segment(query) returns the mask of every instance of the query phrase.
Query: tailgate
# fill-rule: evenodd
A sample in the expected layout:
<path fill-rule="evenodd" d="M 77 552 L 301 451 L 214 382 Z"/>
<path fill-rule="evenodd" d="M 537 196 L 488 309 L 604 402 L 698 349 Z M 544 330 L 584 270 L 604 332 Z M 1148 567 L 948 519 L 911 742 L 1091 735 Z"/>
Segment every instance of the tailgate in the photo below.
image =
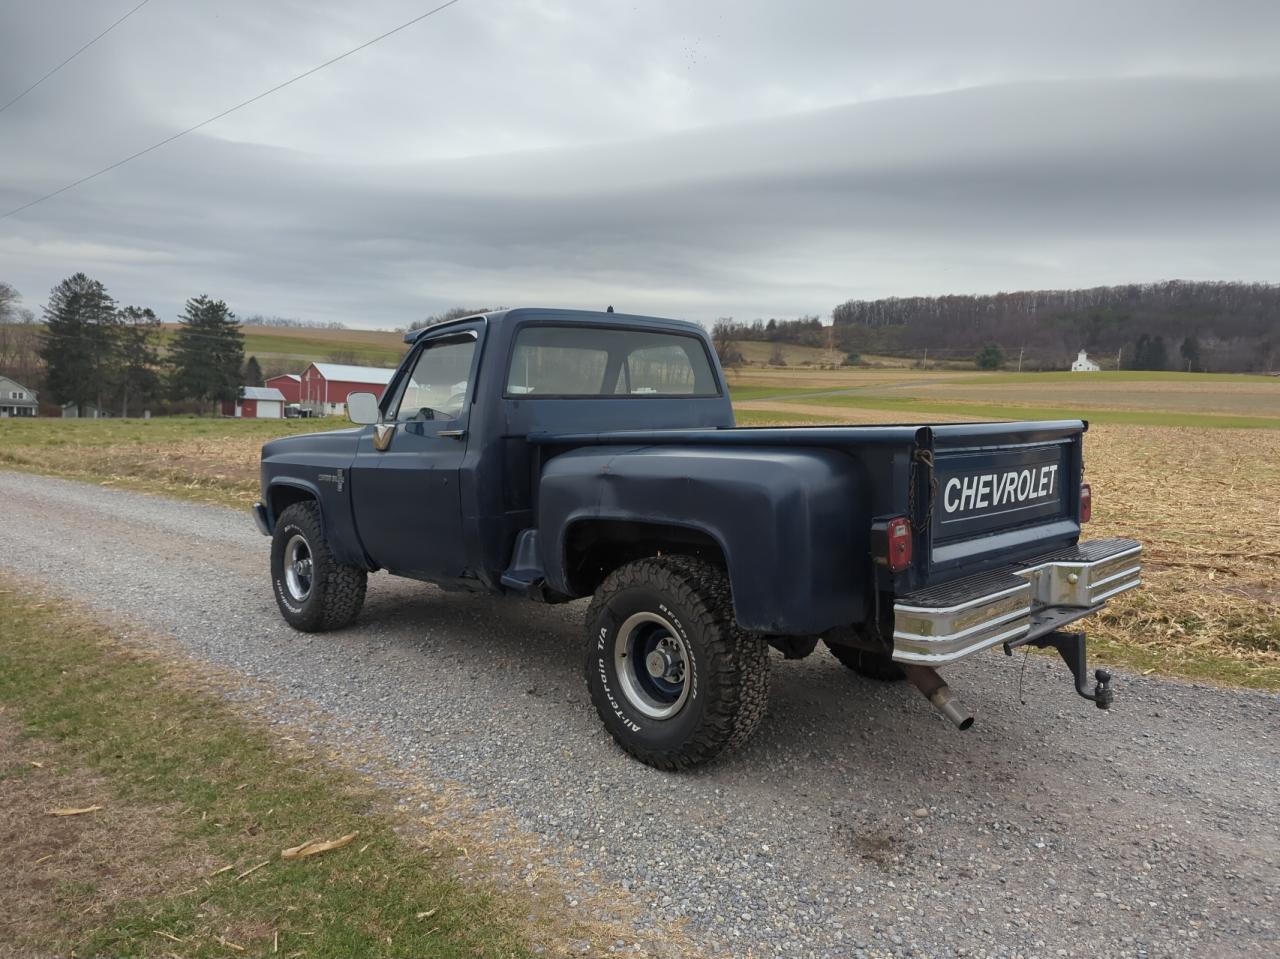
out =
<path fill-rule="evenodd" d="M 1022 423 L 978 423 L 932 427 L 922 439 L 930 447 L 933 459 L 928 524 L 928 571 L 941 573 L 962 566 L 970 572 L 999 561 L 1005 563 L 1061 545 L 1072 544 L 1079 535 L 1079 494 L 1082 470 L 1082 438 L 1087 426 L 1082 420 Z"/>

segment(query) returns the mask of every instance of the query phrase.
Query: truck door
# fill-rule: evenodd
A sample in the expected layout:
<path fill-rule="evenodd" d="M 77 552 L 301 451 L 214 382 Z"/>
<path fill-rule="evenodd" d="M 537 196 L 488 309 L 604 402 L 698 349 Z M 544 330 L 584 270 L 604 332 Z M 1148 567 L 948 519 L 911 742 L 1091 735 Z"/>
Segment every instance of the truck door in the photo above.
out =
<path fill-rule="evenodd" d="M 460 470 L 467 446 L 467 428 L 477 347 L 477 330 L 452 331 L 418 344 L 407 375 L 400 376 L 383 405 L 384 423 L 374 427 L 367 438 L 363 436 L 352 469 L 352 498 L 357 529 L 367 553 L 378 565 L 397 574 L 430 579 L 447 579 L 461 574 L 465 564 L 459 483 Z"/>

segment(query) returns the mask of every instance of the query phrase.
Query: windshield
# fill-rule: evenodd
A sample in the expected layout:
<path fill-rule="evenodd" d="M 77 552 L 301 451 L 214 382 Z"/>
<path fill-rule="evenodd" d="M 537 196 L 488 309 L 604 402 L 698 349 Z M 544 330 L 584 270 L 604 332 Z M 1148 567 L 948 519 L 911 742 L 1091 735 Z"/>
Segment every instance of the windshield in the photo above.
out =
<path fill-rule="evenodd" d="M 548 397 L 633 396 L 719 396 L 719 389 L 704 343 L 696 336 L 656 331 L 562 326 L 529 326 L 518 333 L 507 380 L 506 393 L 510 396 Z"/>

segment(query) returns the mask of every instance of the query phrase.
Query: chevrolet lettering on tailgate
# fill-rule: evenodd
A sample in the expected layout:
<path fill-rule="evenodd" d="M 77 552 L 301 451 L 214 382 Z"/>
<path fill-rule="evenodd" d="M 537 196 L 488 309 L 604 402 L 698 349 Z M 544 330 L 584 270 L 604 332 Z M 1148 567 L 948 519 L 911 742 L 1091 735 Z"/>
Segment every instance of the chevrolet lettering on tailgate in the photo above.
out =
<path fill-rule="evenodd" d="M 991 507 L 1012 506 L 1017 509 L 1028 504 L 1054 496 L 1057 465 L 1051 464 L 1035 469 L 1013 470 L 1002 473 L 986 473 L 963 478 L 955 477 L 948 481 L 944 494 L 944 507 L 948 514 Z"/>
<path fill-rule="evenodd" d="M 944 458 L 939 465 L 939 483 L 934 516 L 934 537 L 939 540 L 964 538 L 1025 523 L 1046 521 L 1068 512 L 1063 489 L 1065 476 L 1064 447 L 1058 444 L 1024 449 L 972 453 Z"/>

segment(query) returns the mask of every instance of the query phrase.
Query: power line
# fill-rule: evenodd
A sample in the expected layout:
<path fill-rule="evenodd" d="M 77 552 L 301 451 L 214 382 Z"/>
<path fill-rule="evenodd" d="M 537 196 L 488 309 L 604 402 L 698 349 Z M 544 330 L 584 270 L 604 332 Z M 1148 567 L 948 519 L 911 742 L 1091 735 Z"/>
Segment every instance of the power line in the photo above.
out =
<path fill-rule="evenodd" d="M 438 6 L 402 24 L 351 49 L 181 131 L 171 135 L 149 146 L 60 188 L 0 215 L 0 219 L 7 218 L 83 184 L 160 148 L 182 137 L 246 107 L 413 25 L 460 2 L 460 0 L 448 0 Z"/>
<path fill-rule="evenodd" d="M 7 102 L 0 109 L 0 114 L 20 100 L 39 86 L 46 80 L 64 67 L 86 50 L 104 37 L 139 9 L 147 4 L 151 0 L 143 0 L 112 23 L 108 27 L 77 50 Z"/>

